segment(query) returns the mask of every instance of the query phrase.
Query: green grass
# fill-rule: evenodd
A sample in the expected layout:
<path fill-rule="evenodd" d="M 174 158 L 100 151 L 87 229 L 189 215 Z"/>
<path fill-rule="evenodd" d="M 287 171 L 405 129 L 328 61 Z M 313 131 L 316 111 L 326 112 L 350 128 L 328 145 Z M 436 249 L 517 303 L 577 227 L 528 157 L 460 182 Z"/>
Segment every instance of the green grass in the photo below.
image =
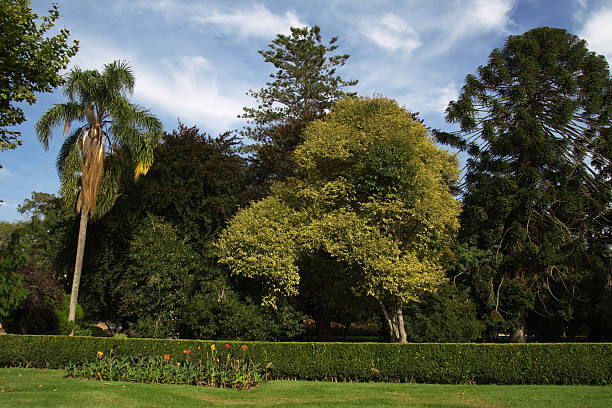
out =
<path fill-rule="evenodd" d="M 520 386 L 464 385 L 400 384 L 376 383 L 343 383 L 292 381 L 277 381 L 268 383 L 249 391 L 240 391 L 189 386 L 90 381 L 64 378 L 64 371 L 14 368 L 1 368 L 0 376 L 0 407 L 119 407 L 123 408 L 140 407 L 484 407 L 551 407 L 592 408 L 612 406 L 612 386 Z"/>

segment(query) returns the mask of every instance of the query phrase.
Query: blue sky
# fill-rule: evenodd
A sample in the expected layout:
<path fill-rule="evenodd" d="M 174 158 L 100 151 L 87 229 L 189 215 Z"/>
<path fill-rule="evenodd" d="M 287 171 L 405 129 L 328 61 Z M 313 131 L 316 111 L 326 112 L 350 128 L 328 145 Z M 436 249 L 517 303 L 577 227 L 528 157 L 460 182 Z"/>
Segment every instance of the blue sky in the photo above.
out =
<path fill-rule="evenodd" d="M 428 126 L 453 130 L 444 120 L 444 110 L 449 101 L 456 98 L 466 75 L 485 63 L 492 49 L 502 46 L 507 36 L 542 26 L 560 27 L 587 40 L 590 49 L 604 55 L 612 62 L 612 0 L 407 0 L 403 1 L 379 0 L 243 1 L 167 0 L 57 0 L 60 8 L 59 26 L 69 28 L 72 38 L 80 40 L 80 50 L 71 63 L 82 68 L 102 68 L 103 64 L 119 59 L 130 60 L 137 78 L 133 102 L 146 106 L 163 121 L 166 130 L 175 129 L 179 119 L 188 126 L 195 125 L 212 135 L 244 126 L 238 117 L 243 107 L 255 104 L 246 91 L 263 87 L 273 69 L 256 51 L 267 47 L 277 33 L 287 33 L 290 26 L 319 25 L 325 40 L 338 35 L 338 52 L 352 55 L 340 72 L 344 78 L 360 80 L 355 89 L 362 96 L 382 95 L 393 98 L 411 110 L 420 112 Z M 58 89 L 54 94 L 40 95 L 35 106 L 23 105 L 27 121 L 17 128 L 22 131 L 23 145 L 16 150 L 0 152 L 0 198 L 5 201 L 0 207 L 0 220 L 17 221 L 22 218 L 15 208 L 34 191 L 56 193 L 60 185 L 54 164 L 61 144 L 61 129 L 57 130 L 48 151 L 44 151 L 34 135 L 33 126 L 44 110 L 64 101 Z M 51 4 L 49 0 L 32 0 L 34 12 L 44 14 Z"/>

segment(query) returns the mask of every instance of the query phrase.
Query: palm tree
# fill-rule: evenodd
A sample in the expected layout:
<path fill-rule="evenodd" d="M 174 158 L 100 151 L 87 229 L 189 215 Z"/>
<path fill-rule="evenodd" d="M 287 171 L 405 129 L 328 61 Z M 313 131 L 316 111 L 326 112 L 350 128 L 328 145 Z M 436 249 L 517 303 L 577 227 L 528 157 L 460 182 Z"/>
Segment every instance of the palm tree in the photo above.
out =
<path fill-rule="evenodd" d="M 135 79 L 130 65 L 124 61 L 116 61 L 105 65 L 102 74 L 96 70 L 72 69 L 65 79 L 63 91 L 68 102 L 55 105 L 45 112 L 36 124 L 36 134 L 46 150 L 52 137 L 52 129 L 63 123 L 63 137 L 67 136 L 61 148 L 57 161 L 61 182 L 60 192 L 66 205 L 81 215 L 68 321 L 74 321 L 81 273 L 88 217 L 95 215 L 100 216 L 109 210 L 115 200 L 122 171 L 132 170 L 135 178 L 146 173 L 153 161 L 153 149 L 160 139 L 163 128 L 159 120 L 142 107 L 129 103 L 127 97 L 133 93 Z M 70 133 L 72 121 L 77 121 L 82 125 Z"/>

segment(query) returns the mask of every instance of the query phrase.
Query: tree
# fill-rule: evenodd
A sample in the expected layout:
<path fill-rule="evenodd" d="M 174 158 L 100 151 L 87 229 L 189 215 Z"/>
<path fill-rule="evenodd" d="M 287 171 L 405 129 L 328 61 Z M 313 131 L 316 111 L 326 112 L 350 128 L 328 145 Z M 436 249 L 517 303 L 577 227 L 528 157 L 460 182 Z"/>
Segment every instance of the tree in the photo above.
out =
<path fill-rule="evenodd" d="M 0 5 L 0 96 L 0 151 L 15 148 L 22 143 L 19 131 L 9 130 L 6 126 L 13 126 L 25 122 L 23 110 L 15 104 L 26 100 L 30 105 L 36 102 L 36 93 L 50 92 L 62 83 L 61 73 L 67 66 L 70 58 L 75 55 L 78 49 L 78 40 L 69 45 L 69 31 L 65 28 L 60 30 L 57 35 L 50 37 L 46 35 L 53 27 L 59 16 L 58 6 L 53 4 L 48 16 L 43 16 L 37 26 L 38 15 L 31 12 L 30 0 L 5 0 Z"/>
<path fill-rule="evenodd" d="M 69 102 L 62 104 L 57 104 L 45 112 L 36 125 L 36 133 L 43 146 L 47 148 L 54 127 L 64 123 L 63 133 L 65 137 L 69 132 L 71 123 L 76 120 L 83 123 L 66 138 L 57 161 L 61 182 L 60 192 L 68 207 L 80 212 L 80 223 L 68 321 L 74 321 L 80 280 L 88 217 L 105 213 L 112 205 L 115 200 L 120 178 L 124 169 L 131 169 L 135 178 L 146 173 L 153 161 L 153 150 L 163 130 L 161 122 L 142 107 L 129 103 L 126 96 L 133 93 L 135 77 L 128 62 L 116 61 L 104 66 L 103 72 L 73 68 L 65 80 L 64 93 Z"/>
<path fill-rule="evenodd" d="M 468 75 L 458 100 L 450 102 L 446 112 L 447 121 L 460 124 L 461 130 L 454 134 L 438 132 L 438 139 L 466 150 L 470 156 L 467 164 L 460 239 L 480 253 L 475 270 L 463 276 L 470 284 L 481 306 L 481 312 L 494 320 L 507 323 L 503 329 L 512 331 L 514 340 L 524 341 L 528 312 L 549 316 L 557 315 L 567 322 L 573 318 L 574 303 L 587 300 L 581 284 L 589 273 L 588 259 L 589 237 L 593 228 L 592 222 L 610 201 L 609 179 L 603 171 L 609 168 L 611 82 L 607 63 L 604 57 L 588 51 L 585 41 L 560 29 L 542 27 L 508 38 L 503 48 L 492 50 L 487 65 L 478 67 L 477 75 Z"/>
<path fill-rule="evenodd" d="M 235 274 L 263 281 L 268 289 L 262 303 L 273 306 L 279 295 L 297 295 L 302 272 L 300 267 L 305 259 L 323 252 L 336 261 L 355 294 L 371 297 L 379 303 L 393 341 L 407 342 L 401 307 L 406 301 L 417 300 L 422 293 L 433 290 L 444 279 L 439 260 L 440 251 L 458 227 L 457 218 L 461 206 L 450 194 L 449 183 L 458 176 L 456 159 L 434 145 L 425 128 L 413 120 L 411 114 L 389 99 L 348 98 L 337 102 L 332 111 L 325 119 L 313 122 L 306 130 L 303 144 L 296 149 L 295 156 L 301 179 L 290 179 L 273 187 L 271 195 L 238 212 L 217 242 L 221 262 L 227 264 Z"/>
<path fill-rule="evenodd" d="M 248 94 L 257 100 L 257 108 L 244 108 L 243 118 L 249 119 L 253 126 L 245 128 L 243 135 L 259 143 L 251 148 L 255 151 L 254 166 L 257 182 L 264 182 L 269 178 L 281 180 L 287 176 L 293 175 L 293 150 L 303 141 L 302 134 L 305 127 L 312 121 L 322 117 L 333 105 L 335 101 L 344 97 L 355 95 L 350 92 L 346 92 L 342 89 L 357 84 L 356 80 L 345 80 L 336 74 L 336 69 L 344 65 L 349 55 L 330 55 L 337 47 L 337 37 L 333 37 L 327 45 L 323 44 L 319 26 L 299 28 L 292 27 L 290 35 L 278 34 L 266 50 L 259 51 L 266 61 L 273 64 L 277 71 L 270 75 L 272 81 L 266 83 L 266 87 L 258 91 L 249 90 Z"/>

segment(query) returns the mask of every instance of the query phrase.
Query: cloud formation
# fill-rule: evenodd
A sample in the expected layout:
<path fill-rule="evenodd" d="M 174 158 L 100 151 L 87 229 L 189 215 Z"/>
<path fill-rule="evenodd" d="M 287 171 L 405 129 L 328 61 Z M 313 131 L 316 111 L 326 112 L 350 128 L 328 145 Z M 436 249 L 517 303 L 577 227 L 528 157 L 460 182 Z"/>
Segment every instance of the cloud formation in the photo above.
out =
<path fill-rule="evenodd" d="M 262 3 L 246 4 L 236 8 L 220 8 L 217 3 L 210 4 L 200 1 L 148 0 L 134 3 L 130 5 L 140 10 L 149 10 L 161 13 L 169 18 L 182 17 L 202 25 L 215 24 L 222 31 L 226 33 L 233 33 L 243 36 L 251 36 L 261 38 L 272 38 L 279 33 L 289 34 L 289 27 L 303 27 L 308 25 L 306 21 L 298 17 L 295 11 L 287 11 L 276 15 Z"/>
<path fill-rule="evenodd" d="M 611 62 L 612 60 L 612 8 L 601 8 L 600 10 L 591 14 L 587 19 L 579 35 L 579 36 L 587 41 L 589 50 L 602 54 Z"/>
<path fill-rule="evenodd" d="M 212 23 L 220 25 L 223 31 L 236 32 L 243 36 L 254 36 L 264 38 L 272 38 L 279 33 L 289 33 L 289 27 L 303 27 L 309 24 L 299 19 L 295 13 L 291 11 L 287 11 L 283 14 L 274 14 L 262 4 L 255 4 L 251 6 L 229 12 L 214 10 L 208 13 L 203 13 L 193 17 L 195 21 L 202 23 Z"/>
<path fill-rule="evenodd" d="M 377 45 L 388 50 L 393 51 L 401 50 L 408 53 L 422 45 L 417 32 L 411 27 L 401 18 L 395 15 L 390 14 L 386 14 L 378 21 L 374 22 L 368 21 L 362 23 L 363 32 L 365 36 Z"/>

